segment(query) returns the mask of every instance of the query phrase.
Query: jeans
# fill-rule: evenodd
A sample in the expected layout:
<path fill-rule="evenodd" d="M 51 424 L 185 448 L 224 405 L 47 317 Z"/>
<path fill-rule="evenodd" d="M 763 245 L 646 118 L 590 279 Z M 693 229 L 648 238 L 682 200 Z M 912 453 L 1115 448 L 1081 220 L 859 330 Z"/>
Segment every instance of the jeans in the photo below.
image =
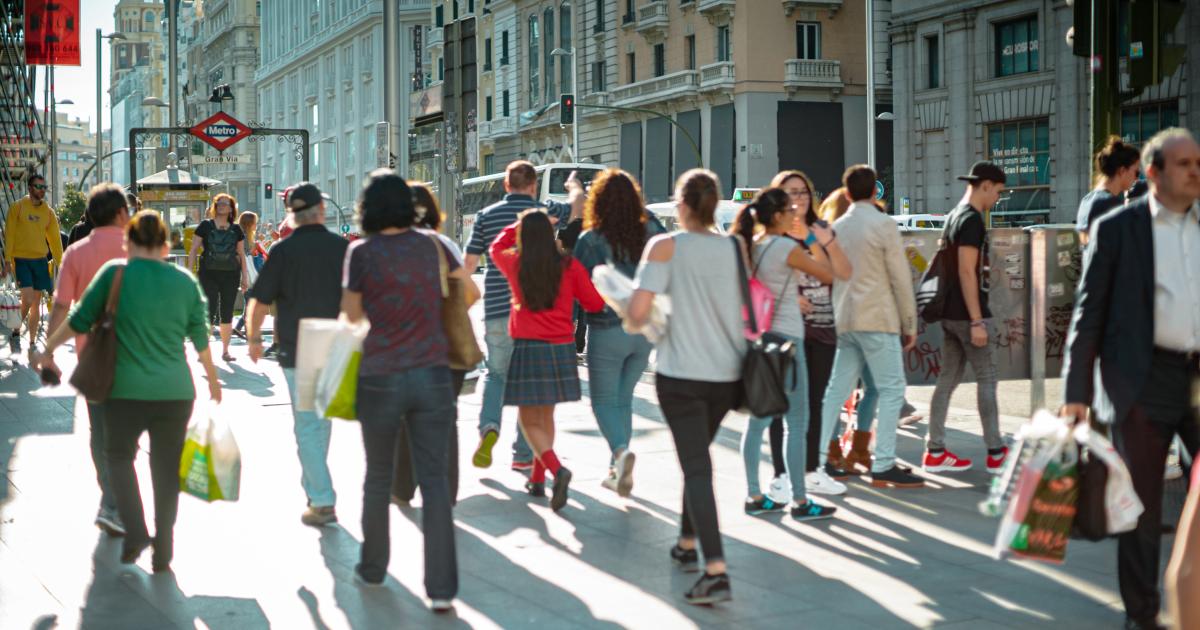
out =
<path fill-rule="evenodd" d="M 871 374 L 869 367 L 864 367 L 860 380 L 863 385 L 863 395 L 856 407 L 857 427 L 859 431 L 870 431 L 876 415 L 879 401 L 879 391 Z"/>
<path fill-rule="evenodd" d="M 945 449 L 945 426 L 951 395 L 962 380 L 965 364 L 969 361 L 975 374 L 977 385 L 977 403 L 983 430 L 985 445 L 990 450 L 1003 448 L 1003 441 L 999 428 L 997 394 L 997 372 L 993 352 L 990 344 L 981 348 L 971 344 L 971 331 L 969 322 L 944 320 L 942 324 L 944 335 L 942 350 L 943 366 L 936 384 L 931 401 L 927 447 L 932 450 Z"/>
<path fill-rule="evenodd" d="M 449 492 L 447 459 L 451 432 L 454 428 L 454 400 L 451 371 L 442 365 L 377 376 L 360 376 L 358 384 L 358 413 L 363 435 L 367 469 L 363 489 L 362 527 L 363 539 L 360 562 L 356 569 L 366 581 L 379 582 L 385 578 L 390 557 L 389 517 L 390 495 L 394 473 L 396 445 L 402 425 L 408 433 L 423 501 L 422 518 L 425 552 L 425 584 L 427 596 L 436 599 L 452 599 L 458 591 L 458 580 L 453 518 Z"/>
<path fill-rule="evenodd" d="M 412 454 L 411 441 L 407 431 L 402 425 L 397 443 L 395 468 L 392 487 L 392 495 L 409 502 L 414 498 L 417 487 L 416 480 L 416 469 Z M 448 456 L 449 491 L 452 504 L 456 504 L 459 481 L 458 449 L 459 443 L 456 426 L 457 420 L 457 408 L 455 404 L 452 420 L 454 427 L 450 432 L 450 442 Z M 452 379 L 452 390 L 456 400 L 462 389 L 466 374 L 464 370 L 451 369 Z"/>
<path fill-rule="evenodd" d="M 899 335 L 875 332 L 846 332 L 838 335 L 838 341 L 831 378 L 823 399 L 822 412 L 822 431 L 820 465 L 827 462 L 828 445 L 838 424 L 840 409 L 865 371 L 869 369 L 879 391 L 879 410 L 875 452 L 872 472 L 884 472 L 893 467 L 895 462 L 896 431 L 905 392 L 906 383 Z"/>
<path fill-rule="evenodd" d="M 153 541 L 155 565 L 169 564 L 173 556 L 173 528 L 177 517 L 180 486 L 179 470 L 188 422 L 192 412 L 194 401 L 150 401 L 109 399 L 104 405 L 106 429 L 105 443 L 110 469 L 110 479 L 121 519 L 126 529 L 124 547 L 127 551 Z M 150 436 L 150 458 L 155 514 L 155 537 L 151 539 L 145 521 L 144 510 L 134 465 L 140 437 L 147 430 Z"/>
<path fill-rule="evenodd" d="M 656 378 L 656 388 L 662 412 L 671 431 L 684 477 L 684 497 L 681 515 L 681 538 L 698 538 L 706 563 L 724 559 L 712 481 L 713 473 L 710 446 L 725 415 L 737 405 L 742 395 L 741 382 L 723 383 L 677 379 L 658 374 Z"/>
<path fill-rule="evenodd" d="M 589 387 L 592 408 L 599 427 L 613 454 L 628 449 L 632 434 L 632 401 L 635 387 L 648 364 L 653 346 L 643 335 L 629 335 L 619 326 L 600 328 L 592 326 L 588 328 L 587 348 Z"/>
<path fill-rule="evenodd" d="M 299 411 L 295 410 L 296 396 L 295 368 L 282 368 L 293 405 L 294 429 L 297 445 L 297 450 L 302 472 L 301 482 L 311 507 L 330 507 L 336 505 L 336 496 L 327 462 L 331 436 L 332 422 L 318 416 L 315 411 Z"/>
<path fill-rule="evenodd" d="M 482 437 L 488 430 L 500 431 L 503 408 L 503 400 L 507 373 L 513 350 L 514 343 L 508 331 L 508 318 L 490 319 L 485 321 L 485 343 L 487 350 L 485 361 L 486 371 L 483 381 L 482 406 L 479 419 L 479 430 Z M 516 440 L 513 447 L 514 460 L 529 461 L 533 459 L 533 455 L 521 431 L 518 431 Z"/>
<path fill-rule="evenodd" d="M 118 509 L 115 495 L 112 489 L 109 460 L 105 448 L 105 437 L 106 433 L 104 405 L 88 402 L 87 407 L 90 426 L 90 446 L 93 463 L 96 470 L 97 479 L 101 492 L 100 510 L 114 515 Z"/>
<path fill-rule="evenodd" d="M 789 479 L 798 481 L 791 484 L 794 501 L 803 505 L 807 500 L 803 479 L 806 468 L 806 446 L 809 417 L 807 373 L 804 352 L 798 352 L 794 362 L 796 381 L 788 393 L 788 411 L 784 418 L 784 460 Z M 752 498 L 761 494 L 759 472 L 761 460 L 763 433 L 772 422 L 773 418 L 751 417 L 741 443 L 746 475 L 748 496 Z M 798 346 L 802 344 L 801 340 L 791 338 Z"/>

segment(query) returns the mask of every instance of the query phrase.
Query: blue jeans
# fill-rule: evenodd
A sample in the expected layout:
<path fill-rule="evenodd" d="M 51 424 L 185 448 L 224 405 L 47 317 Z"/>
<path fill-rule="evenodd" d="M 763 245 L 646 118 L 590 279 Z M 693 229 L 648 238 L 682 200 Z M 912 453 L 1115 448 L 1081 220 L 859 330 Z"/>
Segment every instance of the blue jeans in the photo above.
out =
<path fill-rule="evenodd" d="M 295 368 L 283 368 L 285 378 L 293 406 L 294 426 L 298 455 L 302 471 L 301 483 L 311 507 L 330 507 L 336 504 L 336 496 L 327 462 L 331 434 L 332 422 L 318 416 L 315 411 L 299 411 L 295 409 L 296 397 Z"/>
<path fill-rule="evenodd" d="M 791 338 L 801 350 L 797 353 L 794 365 L 796 381 L 788 393 L 789 408 L 784 418 L 784 463 L 792 484 L 793 500 L 803 505 L 807 500 L 803 479 L 806 468 L 807 435 L 809 418 L 807 365 L 802 340 Z M 751 417 L 741 443 L 747 482 L 748 496 L 753 497 L 761 494 L 759 472 L 762 455 L 763 434 L 774 418 Z"/>
<path fill-rule="evenodd" d="M 482 406 L 479 419 L 479 430 L 481 437 L 489 430 L 500 432 L 503 409 L 503 399 L 506 382 L 506 377 L 513 350 L 514 343 L 508 331 L 508 318 L 490 319 L 485 321 L 485 343 L 487 350 L 485 361 L 486 373 L 483 379 Z M 514 461 L 529 461 L 533 459 L 533 454 L 520 430 L 513 446 Z"/>
<path fill-rule="evenodd" d="M 425 554 L 425 587 L 429 598 L 454 598 L 458 589 L 455 537 L 449 488 L 447 461 L 451 434 L 455 426 L 455 401 L 450 370 L 444 366 L 411 369 L 392 374 L 359 377 L 357 408 L 363 436 L 367 467 L 363 490 L 362 526 L 363 542 L 358 572 L 368 581 L 377 582 L 385 578 L 390 557 L 389 517 L 396 448 L 402 428 L 407 432 L 423 502 L 422 514 Z"/>
<path fill-rule="evenodd" d="M 857 427 L 858 431 L 870 431 L 875 418 L 879 400 L 879 391 L 875 384 L 869 368 L 864 367 L 861 377 L 863 388 L 863 396 L 856 407 Z"/>
<path fill-rule="evenodd" d="M 648 364 L 653 346 L 643 335 L 629 335 L 619 325 L 605 328 L 588 326 L 587 356 L 588 360 L 589 390 L 593 411 L 600 429 L 614 455 L 620 451 L 628 449 L 632 434 L 632 401 L 635 388 Z"/>
<path fill-rule="evenodd" d="M 112 490 L 110 478 L 110 468 L 105 448 L 105 405 L 88 402 L 87 406 L 90 428 L 90 449 L 101 493 L 100 509 L 112 515 L 116 515 L 118 509 L 115 495 Z"/>
<path fill-rule="evenodd" d="M 876 442 L 872 472 L 884 472 L 893 467 L 895 462 L 896 430 L 904 398 L 906 383 L 899 335 L 874 332 L 848 332 L 839 334 L 831 379 L 825 393 L 822 408 L 822 431 L 820 465 L 826 464 L 829 443 L 838 424 L 839 413 L 843 403 L 853 391 L 857 382 L 868 368 L 879 392 L 878 419 Z"/>

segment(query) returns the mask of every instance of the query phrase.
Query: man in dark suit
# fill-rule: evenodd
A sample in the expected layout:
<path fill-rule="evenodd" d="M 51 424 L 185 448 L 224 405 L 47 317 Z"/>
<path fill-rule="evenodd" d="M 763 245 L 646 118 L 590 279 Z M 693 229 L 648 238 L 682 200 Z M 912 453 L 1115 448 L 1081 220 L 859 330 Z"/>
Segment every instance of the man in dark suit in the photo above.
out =
<path fill-rule="evenodd" d="M 1126 629 L 1158 628 L 1160 539 L 1164 466 L 1170 444 L 1177 434 L 1192 455 L 1200 444 L 1200 242 L 1200 146 L 1186 129 L 1167 129 L 1146 142 L 1141 163 L 1150 183 L 1150 193 L 1105 216 L 1093 226 L 1085 255 L 1083 276 L 1079 286 L 1063 372 L 1066 402 L 1060 414 L 1083 422 L 1091 406 L 1099 423 L 1111 424 L 1113 442 L 1128 466 L 1136 490 L 1145 507 L 1136 529 L 1118 536 L 1118 577 L 1126 614 Z"/>

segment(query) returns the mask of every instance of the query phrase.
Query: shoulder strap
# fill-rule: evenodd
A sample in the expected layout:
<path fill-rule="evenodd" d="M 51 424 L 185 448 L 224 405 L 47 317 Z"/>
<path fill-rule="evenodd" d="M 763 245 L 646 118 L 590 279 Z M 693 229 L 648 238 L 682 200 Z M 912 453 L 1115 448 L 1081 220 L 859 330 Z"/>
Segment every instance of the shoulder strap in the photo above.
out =
<path fill-rule="evenodd" d="M 106 305 L 106 312 L 110 318 L 116 315 L 119 301 L 119 296 L 126 264 L 121 264 L 116 266 Z"/>
<path fill-rule="evenodd" d="M 750 294 L 745 258 L 739 237 L 735 235 L 730 237 L 735 250 L 735 256 L 737 261 L 740 291 L 744 308 L 747 314 L 747 318 L 745 322 L 746 328 L 752 333 L 757 334 L 758 327 Z"/>
<path fill-rule="evenodd" d="M 442 297 L 445 298 L 449 296 L 448 265 L 443 247 L 438 236 L 432 233 L 425 234 L 433 243 L 438 256 L 439 270 L 439 275 Z"/>
<path fill-rule="evenodd" d="M 772 246 L 777 242 L 779 237 L 773 237 L 770 243 L 769 242 L 759 257 L 757 262 L 753 263 L 753 267 L 751 271 L 751 276 L 756 277 L 758 268 L 760 267 L 762 262 Z M 752 262 L 753 262 L 753 249 L 754 251 L 753 243 L 748 243 L 747 246 L 748 252 Z"/>

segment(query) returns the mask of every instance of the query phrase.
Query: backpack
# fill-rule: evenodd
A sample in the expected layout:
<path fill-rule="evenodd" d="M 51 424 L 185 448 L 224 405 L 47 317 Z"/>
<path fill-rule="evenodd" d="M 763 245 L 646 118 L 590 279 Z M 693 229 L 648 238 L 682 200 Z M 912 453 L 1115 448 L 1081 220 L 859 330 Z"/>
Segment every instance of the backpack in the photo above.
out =
<path fill-rule="evenodd" d="M 948 221 L 942 232 L 940 247 L 933 257 L 917 284 L 915 298 L 917 311 L 922 320 L 928 323 L 934 323 L 940 321 L 944 315 L 949 288 L 954 279 L 949 277 L 953 266 L 947 263 L 947 257 L 957 254 L 957 250 L 950 249 L 946 236 L 950 222 Z"/>
<path fill-rule="evenodd" d="M 214 223 L 214 229 L 209 232 L 204 240 L 204 258 L 206 271 L 235 271 L 240 270 L 236 248 L 238 240 L 233 226 L 223 230 L 216 228 Z"/>

